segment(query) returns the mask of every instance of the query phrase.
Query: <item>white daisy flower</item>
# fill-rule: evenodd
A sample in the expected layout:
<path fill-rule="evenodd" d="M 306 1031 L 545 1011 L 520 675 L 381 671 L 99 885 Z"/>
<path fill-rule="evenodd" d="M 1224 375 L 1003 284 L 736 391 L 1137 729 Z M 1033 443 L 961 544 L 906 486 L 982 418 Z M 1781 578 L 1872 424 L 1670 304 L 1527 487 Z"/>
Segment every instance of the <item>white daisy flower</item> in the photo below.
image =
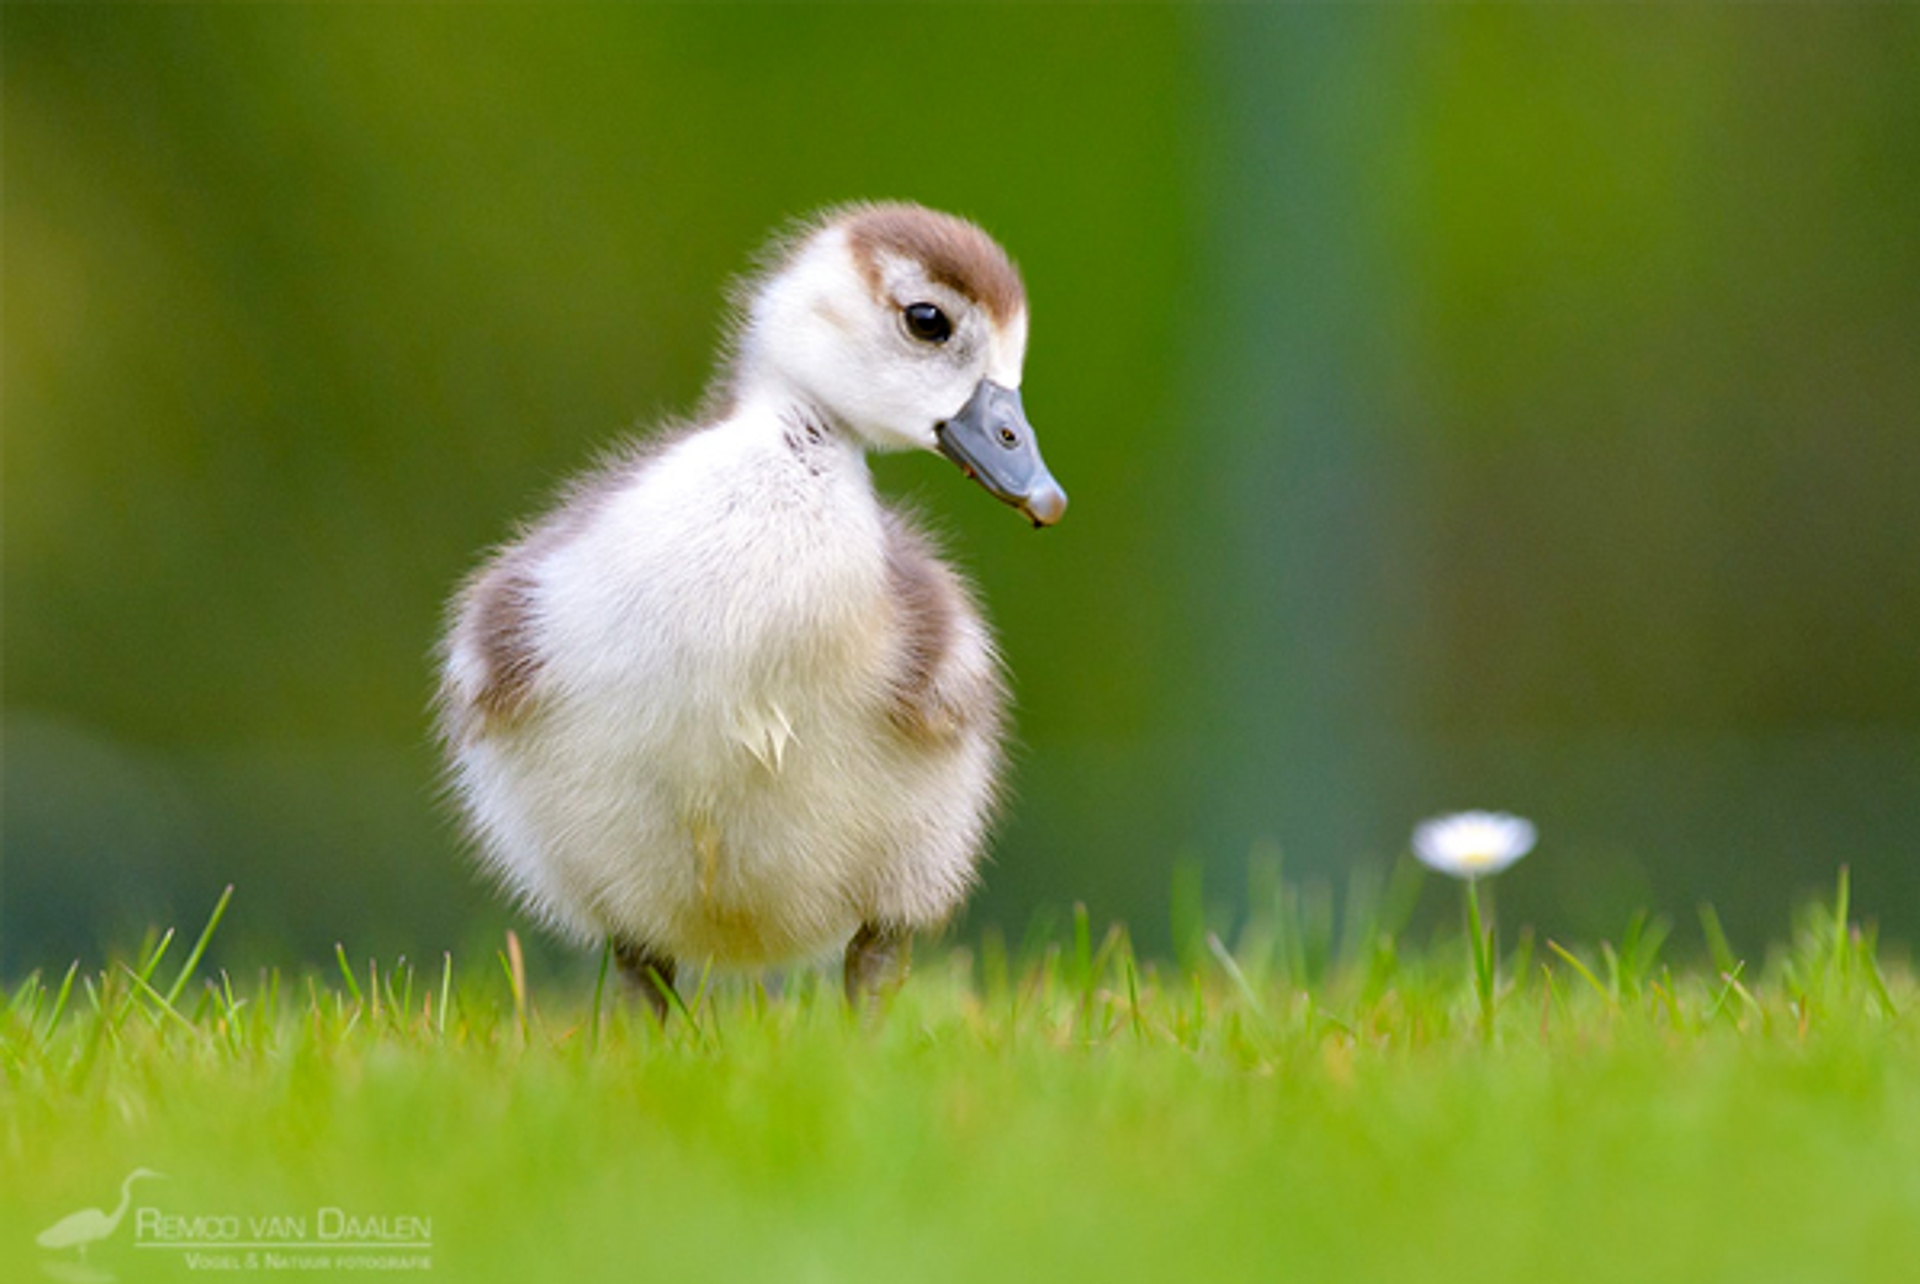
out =
<path fill-rule="evenodd" d="M 1537 834 L 1534 824 L 1524 818 L 1502 813 L 1470 811 L 1429 819 L 1416 826 L 1412 838 L 1412 851 L 1423 864 L 1457 878 L 1473 879 L 1497 874 L 1527 854 L 1535 845 Z"/>

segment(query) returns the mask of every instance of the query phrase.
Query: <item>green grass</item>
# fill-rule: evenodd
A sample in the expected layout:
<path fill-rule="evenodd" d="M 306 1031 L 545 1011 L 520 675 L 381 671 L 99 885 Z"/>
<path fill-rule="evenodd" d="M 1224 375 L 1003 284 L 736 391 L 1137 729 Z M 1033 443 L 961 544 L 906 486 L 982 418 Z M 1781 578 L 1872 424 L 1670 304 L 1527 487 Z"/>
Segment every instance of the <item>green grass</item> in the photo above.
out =
<path fill-rule="evenodd" d="M 1080 914 L 1057 941 L 929 956 L 879 1021 L 850 1020 L 830 980 L 801 974 L 775 995 L 754 984 L 688 985 L 688 1016 L 660 1030 L 613 986 L 544 984 L 506 953 L 465 968 L 350 965 L 316 975 L 205 976 L 164 937 L 99 972 L 48 971 L 13 989 L 0 1029 L 0 1278 L 194 1279 L 179 1251 L 136 1248 L 133 1216 L 87 1260 L 37 1249 L 32 1236 L 75 1208 L 113 1205 L 122 1175 L 142 1164 L 169 1175 L 135 1187 L 133 1204 L 188 1218 L 309 1213 L 430 1217 L 434 1280 L 1369 1280 L 1894 1281 L 1920 1273 L 1920 984 L 1849 920 L 1844 877 L 1834 905 L 1804 910 L 1791 936 L 1761 961 L 1736 960 L 1706 914 L 1712 964 L 1677 968 L 1663 962 L 1664 924 L 1643 917 L 1592 949 L 1518 940 L 1500 954 L 1490 1025 L 1464 936 L 1411 946 L 1373 909 L 1344 931 L 1276 882 L 1268 911 L 1225 943 L 1190 917 L 1175 967 L 1140 961 L 1118 928 L 1101 936 Z"/>

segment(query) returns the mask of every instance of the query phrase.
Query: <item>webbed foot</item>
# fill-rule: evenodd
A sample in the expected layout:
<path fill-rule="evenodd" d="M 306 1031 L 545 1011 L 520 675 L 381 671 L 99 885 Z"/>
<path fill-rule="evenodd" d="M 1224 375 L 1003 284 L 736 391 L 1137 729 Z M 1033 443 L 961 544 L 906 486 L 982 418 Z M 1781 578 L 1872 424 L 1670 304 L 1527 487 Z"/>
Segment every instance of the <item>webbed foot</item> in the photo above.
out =
<path fill-rule="evenodd" d="M 848 944 L 845 955 L 844 982 L 847 1001 L 857 1009 L 886 997 L 900 986 L 910 969 L 912 935 L 909 929 L 881 925 L 870 922 L 862 925 Z"/>
<path fill-rule="evenodd" d="M 676 972 L 676 961 L 630 940 L 621 939 L 614 942 L 614 956 L 622 975 L 630 982 L 663 1026 L 677 999 L 673 986 Z"/>

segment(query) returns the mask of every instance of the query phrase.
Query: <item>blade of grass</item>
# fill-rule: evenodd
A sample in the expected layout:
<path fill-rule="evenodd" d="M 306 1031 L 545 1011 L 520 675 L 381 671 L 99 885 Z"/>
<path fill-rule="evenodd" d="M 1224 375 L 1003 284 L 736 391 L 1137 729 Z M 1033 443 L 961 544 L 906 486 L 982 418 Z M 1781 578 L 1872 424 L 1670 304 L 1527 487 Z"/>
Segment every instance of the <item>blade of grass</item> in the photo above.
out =
<path fill-rule="evenodd" d="M 1865 974 L 1870 988 L 1884 1017 L 1890 1020 L 1897 1019 L 1899 1014 L 1878 965 L 1877 927 L 1870 925 L 1864 930 L 1853 933 L 1853 953 L 1859 970 Z"/>
<path fill-rule="evenodd" d="M 8 1004 L 8 1013 L 19 1019 L 24 1009 L 26 1014 L 22 1022 L 30 1028 L 38 1024 L 38 1010 L 45 996 L 45 991 L 40 971 L 35 968 L 17 987 Z"/>
<path fill-rule="evenodd" d="M 1714 1003 L 1706 1015 L 1704 1024 L 1711 1024 L 1720 1014 L 1729 998 L 1733 996 L 1741 973 L 1745 966 L 1744 961 L 1739 961 L 1730 969 L 1722 973 L 1723 983 Z"/>
<path fill-rule="evenodd" d="M 348 990 L 357 1006 L 363 1002 L 361 991 L 345 951 L 342 943 L 336 941 L 336 957 L 340 971 L 345 981 Z"/>
<path fill-rule="evenodd" d="M 1716 972 L 1723 976 L 1736 970 L 1739 961 L 1732 949 L 1716 910 L 1711 903 L 1703 902 L 1697 908 L 1697 913 Z"/>
<path fill-rule="evenodd" d="M 57 1028 L 69 1002 L 75 977 L 78 973 L 79 962 L 76 958 L 70 963 L 57 993 L 42 1034 L 43 1039 L 51 1037 Z"/>
<path fill-rule="evenodd" d="M 1832 925 L 1831 952 L 1829 966 L 1832 974 L 1837 978 L 1844 977 L 1846 973 L 1850 892 L 1850 867 L 1844 864 L 1839 869 Z"/>
<path fill-rule="evenodd" d="M 198 1034 L 200 1029 L 176 1010 L 174 1006 L 143 977 L 129 966 L 122 964 L 123 969 L 132 980 L 137 991 L 145 995 L 158 1006 L 160 1014 L 171 1018 L 185 1028 Z"/>
<path fill-rule="evenodd" d="M 388 975 L 388 1002 L 397 1019 L 405 1019 L 410 1010 L 416 970 L 403 954 Z M 399 989 L 395 990 L 397 976 L 399 980 Z"/>
<path fill-rule="evenodd" d="M 498 954 L 506 977 L 513 1002 L 516 1024 L 519 1029 L 524 1046 L 529 1034 L 527 1018 L 525 959 L 515 930 L 509 929 L 505 933 L 506 949 Z"/>
<path fill-rule="evenodd" d="M 230 883 L 225 887 L 181 969 L 165 996 L 166 1002 L 171 1006 L 178 998 L 184 989 L 201 959 L 231 900 L 236 887 Z"/>
<path fill-rule="evenodd" d="M 605 985 L 612 957 L 612 942 L 610 937 L 603 945 L 593 993 L 590 1021 L 590 1047 L 598 1050 L 602 1021 L 602 1008 Z"/>
<path fill-rule="evenodd" d="M 150 984 L 152 975 L 165 955 L 174 935 L 174 930 L 169 928 L 157 938 L 158 942 L 145 952 L 146 960 L 138 970 L 127 968 L 130 975 L 136 976 L 140 981 Z M 116 1016 L 123 1017 L 137 998 L 137 990 L 130 989 Z"/>
<path fill-rule="evenodd" d="M 1209 932 L 1206 939 L 1208 948 L 1253 1012 L 1264 1024 L 1266 1020 L 1265 1010 L 1258 997 L 1237 963 L 1217 934 Z"/>
<path fill-rule="evenodd" d="M 1555 941 L 1549 939 L 1547 943 L 1549 948 L 1564 961 L 1570 965 L 1594 990 L 1600 997 L 1611 1005 L 1615 1002 L 1614 997 L 1593 972 L 1576 956 Z"/>
<path fill-rule="evenodd" d="M 1492 929 L 1484 927 L 1479 904 L 1478 879 L 1470 878 L 1466 880 L 1465 895 L 1470 943 L 1471 974 L 1478 1003 L 1479 1017 L 1483 1037 L 1490 1039 L 1493 1033 L 1495 998 L 1495 961 Z"/>
<path fill-rule="evenodd" d="M 1084 997 L 1090 995 L 1094 982 L 1093 962 L 1089 915 L 1085 903 L 1076 901 L 1072 913 L 1073 935 L 1074 987 Z"/>
<path fill-rule="evenodd" d="M 1124 967 L 1128 998 L 1130 1023 L 1136 1042 L 1145 1042 L 1145 1028 L 1140 1007 L 1136 960 L 1130 947 L 1124 959 Z"/>

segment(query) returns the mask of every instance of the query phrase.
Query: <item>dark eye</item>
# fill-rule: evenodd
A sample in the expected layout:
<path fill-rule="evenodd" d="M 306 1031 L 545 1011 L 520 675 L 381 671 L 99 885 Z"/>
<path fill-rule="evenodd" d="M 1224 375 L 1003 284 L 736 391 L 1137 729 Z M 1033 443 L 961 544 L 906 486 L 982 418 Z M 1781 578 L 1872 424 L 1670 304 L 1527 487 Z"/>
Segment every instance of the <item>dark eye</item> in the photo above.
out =
<path fill-rule="evenodd" d="M 904 310 L 904 320 L 909 331 L 915 338 L 932 343 L 944 343 L 952 334 L 952 323 L 942 309 L 932 303 L 920 302 L 908 305 Z"/>

